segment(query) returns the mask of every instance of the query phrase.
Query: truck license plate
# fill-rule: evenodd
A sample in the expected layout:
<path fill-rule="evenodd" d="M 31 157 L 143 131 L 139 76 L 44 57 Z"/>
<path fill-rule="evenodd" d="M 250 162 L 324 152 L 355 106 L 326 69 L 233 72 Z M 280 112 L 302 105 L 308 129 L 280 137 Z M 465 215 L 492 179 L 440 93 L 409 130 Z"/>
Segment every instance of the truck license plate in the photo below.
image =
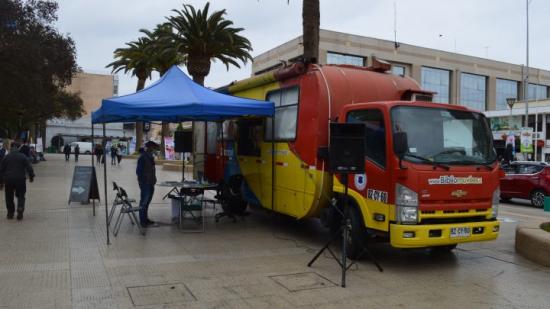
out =
<path fill-rule="evenodd" d="M 458 237 L 469 237 L 471 232 L 471 231 L 470 227 L 455 227 L 450 229 L 450 236 L 451 238 Z"/>

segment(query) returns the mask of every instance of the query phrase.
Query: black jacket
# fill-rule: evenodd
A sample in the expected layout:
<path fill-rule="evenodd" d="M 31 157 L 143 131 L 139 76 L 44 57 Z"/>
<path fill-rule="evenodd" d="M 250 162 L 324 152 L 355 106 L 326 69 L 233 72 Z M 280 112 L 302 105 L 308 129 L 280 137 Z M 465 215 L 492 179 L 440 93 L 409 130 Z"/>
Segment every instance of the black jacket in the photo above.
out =
<path fill-rule="evenodd" d="M 136 172 L 139 184 L 145 184 L 152 185 L 156 184 L 155 166 L 154 157 L 149 153 L 144 151 L 140 156 L 138 160 L 137 165 Z"/>
<path fill-rule="evenodd" d="M 0 164 L 0 183 L 21 181 L 25 181 L 26 177 L 26 174 L 28 174 L 30 178 L 34 178 L 35 175 L 31 164 L 27 157 L 19 151 L 13 151 L 6 155 Z"/>

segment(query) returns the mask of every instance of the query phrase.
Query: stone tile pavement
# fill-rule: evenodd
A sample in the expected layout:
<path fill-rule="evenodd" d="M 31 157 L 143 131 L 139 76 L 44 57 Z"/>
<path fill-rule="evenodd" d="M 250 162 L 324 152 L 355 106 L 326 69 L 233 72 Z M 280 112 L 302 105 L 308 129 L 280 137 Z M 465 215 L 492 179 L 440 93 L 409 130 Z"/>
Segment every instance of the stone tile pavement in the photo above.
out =
<path fill-rule="evenodd" d="M 205 233 L 184 233 L 170 225 L 170 205 L 160 199 L 169 189 L 157 187 L 150 213 L 152 218 L 166 223 L 142 236 L 126 219 L 117 238 L 111 237 L 112 245 L 106 245 L 104 205 L 97 209 L 97 217 L 92 215 L 91 205 L 67 204 L 68 193 L 75 162 L 65 163 L 61 156 L 49 155 L 46 162 L 35 165 L 37 178 L 28 188 L 27 211 L 22 222 L 5 220 L 5 206 L 0 207 L 0 308 L 340 308 L 547 308 L 550 301 L 550 269 L 537 266 L 516 255 L 513 249 L 514 230 L 517 220 L 502 223 L 502 237 L 494 242 L 462 245 L 453 254 L 436 254 L 426 250 L 405 251 L 394 249 L 385 244 L 377 244 L 372 248 L 385 270 L 382 274 L 367 260 L 361 261 L 348 272 L 348 288 L 339 287 L 340 272 L 334 261 L 324 255 L 309 269 L 306 264 L 329 235 L 315 220 L 299 222 L 256 209 L 245 220 L 234 223 L 226 219 L 216 224 L 211 216 L 208 220 Z M 135 161 L 123 160 L 121 166 L 108 167 L 109 180 L 114 180 L 127 189 L 130 196 L 139 197 L 134 175 Z M 164 180 L 178 180 L 180 173 L 158 170 L 158 178 Z M 103 170 L 98 168 L 98 175 L 103 198 Z M 90 164 L 89 157 L 81 156 L 80 165 Z M 114 197 L 109 188 L 109 202 Z M 0 204 L 4 205 L 2 193 Z"/>

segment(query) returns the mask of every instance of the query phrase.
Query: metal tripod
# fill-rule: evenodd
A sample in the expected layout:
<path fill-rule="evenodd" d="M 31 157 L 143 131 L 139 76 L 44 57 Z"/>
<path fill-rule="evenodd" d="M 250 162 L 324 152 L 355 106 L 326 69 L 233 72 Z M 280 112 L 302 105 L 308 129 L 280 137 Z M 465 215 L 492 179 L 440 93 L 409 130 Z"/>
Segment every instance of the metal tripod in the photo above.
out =
<path fill-rule="evenodd" d="M 344 186 L 343 206 L 341 211 L 335 205 L 331 205 L 331 207 L 336 207 L 337 211 L 341 213 L 342 219 L 340 227 L 330 238 L 324 246 L 320 249 L 307 266 L 310 267 L 326 249 L 341 267 L 341 286 L 346 288 L 346 272 L 351 266 L 355 264 L 355 260 L 348 264 L 347 257 L 347 246 L 351 222 L 348 216 L 348 211 L 346 211 L 348 206 L 348 174 L 342 174 L 342 182 Z M 341 256 L 338 258 L 329 246 L 338 239 L 340 235 L 343 235 Z M 359 256 L 360 258 L 367 254 L 368 256 L 381 273 L 383 270 L 377 261 L 374 256 L 368 249 L 364 243 L 362 243 L 363 250 Z"/>

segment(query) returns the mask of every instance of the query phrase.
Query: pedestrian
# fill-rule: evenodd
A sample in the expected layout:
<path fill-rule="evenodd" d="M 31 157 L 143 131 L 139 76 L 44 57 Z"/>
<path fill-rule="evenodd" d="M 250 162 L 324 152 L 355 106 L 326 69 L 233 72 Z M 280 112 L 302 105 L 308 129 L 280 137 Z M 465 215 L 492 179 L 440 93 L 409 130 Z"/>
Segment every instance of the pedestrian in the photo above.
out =
<path fill-rule="evenodd" d="M 6 154 L 6 150 L 4 144 L 2 144 L 4 143 L 0 144 L 0 163 L 1 163 Z"/>
<path fill-rule="evenodd" d="M 94 150 L 94 155 L 96 156 L 96 160 L 97 164 L 100 164 L 101 162 L 101 158 L 103 154 L 103 150 L 101 145 L 97 144 Z"/>
<path fill-rule="evenodd" d="M 0 164 L 0 190 L 5 188 L 5 200 L 7 211 L 7 219 L 10 220 L 14 218 L 15 211 L 14 194 L 17 198 L 17 221 L 22 219 L 25 206 L 26 180 L 26 175 L 29 175 L 29 181 L 33 183 L 35 175 L 31 164 L 25 155 L 18 150 L 18 144 L 14 143 L 9 154 L 6 155 Z"/>
<path fill-rule="evenodd" d="M 76 144 L 74 149 L 75 161 L 76 162 L 78 162 L 78 157 L 80 152 L 80 148 L 78 144 Z"/>
<path fill-rule="evenodd" d="M 110 149 L 111 163 L 111 165 L 116 165 L 116 146 L 114 145 L 112 145 Z"/>
<path fill-rule="evenodd" d="M 116 153 L 117 161 L 118 165 L 120 165 L 122 158 L 122 151 L 120 147 L 117 147 L 116 149 Z"/>
<path fill-rule="evenodd" d="M 65 160 L 68 162 L 70 158 L 71 148 L 69 144 L 65 144 L 63 150 L 64 155 L 65 153 Z"/>
<path fill-rule="evenodd" d="M 145 145 L 144 151 L 138 159 L 136 171 L 140 192 L 139 214 L 141 226 L 145 228 L 149 226 L 158 226 L 155 222 L 149 219 L 148 214 L 148 209 L 154 193 L 154 187 L 156 183 L 156 177 L 155 164 L 153 154 L 154 151 L 160 147 L 154 141 L 148 141 Z"/>

